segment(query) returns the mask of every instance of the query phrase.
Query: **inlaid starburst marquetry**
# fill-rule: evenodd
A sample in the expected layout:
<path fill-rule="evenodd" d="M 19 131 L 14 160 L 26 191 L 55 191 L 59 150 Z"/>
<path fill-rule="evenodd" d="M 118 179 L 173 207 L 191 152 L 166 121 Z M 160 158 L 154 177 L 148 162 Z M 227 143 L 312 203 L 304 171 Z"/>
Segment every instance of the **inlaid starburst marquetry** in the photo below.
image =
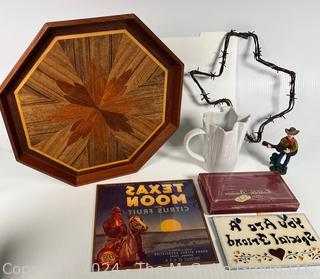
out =
<path fill-rule="evenodd" d="M 56 37 L 49 46 L 14 93 L 20 112 L 29 148 L 74 170 L 90 169 L 104 165 L 119 163 L 130 159 L 157 130 L 164 123 L 166 94 L 167 71 L 156 59 L 125 30 L 119 30 L 115 32 L 104 32 Z"/>

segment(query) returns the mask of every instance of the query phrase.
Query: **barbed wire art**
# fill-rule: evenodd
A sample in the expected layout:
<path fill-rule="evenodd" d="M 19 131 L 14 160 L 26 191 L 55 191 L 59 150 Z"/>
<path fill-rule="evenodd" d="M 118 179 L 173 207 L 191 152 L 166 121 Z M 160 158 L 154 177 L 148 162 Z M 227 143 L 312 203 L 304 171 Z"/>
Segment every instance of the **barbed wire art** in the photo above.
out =
<path fill-rule="evenodd" d="M 259 42 L 258 36 L 253 32 L 237 32 L 234 30 L 232 30 L 226 34 L 223 48 L 220 55 L 217 59 L 221 59 L 220 64 L 220 68 L 218 72 L 209 72 L 211 73 L 200 71 L 199 69 L 190 71 L 189 73 L 195 83 L 199 87 L 201 97 L 201 101 L 205 100 L 208 104 L 216 106 L 224 104 L 228 106 L 232 106 L 231 100 L 224 98 L 216 100 L 212 100 L 209 95 L 201 85 L 197 77 L 201 76 L 209 78 L 213 80 L 216 78 L 221 76 L 226 66 L 226 62 L 228 53 L 229 42 L 231 37 L 237 37 L 245 39 L 252 38 L 254 43 L 254 49 L 253 54 L 256 61 L 272 69 L 278 73 L 282 72 L 290 76 L 290 80 L 289 84 L 290 88 L 288 96 L 289 100 L 287 108 L 277 114 L 271 115 L 262 122 L 256 132 L 248 133 L 246 134 L 246 138 L 249 142 L 253 142 L 257 143 L 261 141 L 263 132 L 266 125 L 270 123 L 274 123 L 274 120 L 278 118 L 285 118 L 285 115 L 291 111 L 294 107 L 296 98 L 295 89 L 296 74 L 295 72 L 276 65 L 261 58 L 262 57 L 261 48 Z"/>

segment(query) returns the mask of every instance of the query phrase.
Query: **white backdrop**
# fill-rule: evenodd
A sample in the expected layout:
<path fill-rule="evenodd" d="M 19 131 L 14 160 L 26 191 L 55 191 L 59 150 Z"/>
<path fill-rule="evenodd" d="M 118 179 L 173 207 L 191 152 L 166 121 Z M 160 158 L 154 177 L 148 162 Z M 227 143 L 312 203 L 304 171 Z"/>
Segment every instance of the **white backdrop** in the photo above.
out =
<path fill-rule="evenodd" d="M 320 227 L 317 200 L 320 193 L 318 179 L 320 150 L 318 146 L 320 134 L 317 123 L 319 94 L 318 69 L 319 62 L 320 37 L 316 29 L 320 24 L 318 13 L 320 6 L 317 1 L 276 1 L 232 0 L 218 1 L 214 0 L 202 1 L 158 1 L 138 0 L 134 1 L 82 0 L 32 0 L 26 1 L 20 0 L 0 1 L 0 80 L 3 80 L 43 24 L 48 21 L 108 15 L 124 13 L 135 13 L 160 37 L 196 36 L 205 31 L 226 31 L 233 29 L 240 31 L 254 30 L 259 35 L 264 58 L 295 71 L 297 75 L 297 107 L 285 120 L 277 121 L 272 127 L 266 126 L 265 140 L 275 141 L 283 136 L 283 128 L 295 125 L 301 132 L 298 137 L 300 145 L 299 157 L 293 159 L 289 166 L 289 171 L 285 178 L 301 203 L 300 210 L 306 213 L 319 233 Z M 319 270 L 315 268 L 290 270 L 226 272 L 220 264 L 174 271 L 165 269 L 159 271 L 106 274 L 89 274 L 87 264 L 90 260 L 94 198 L 94 185 L 75 189 L 14 162 L 9 142 L 1 118 L 0 128 L 0 263 L 7 260 L 13 261 L 19 265 L 40 265 L 46 272 L 37 277 L 31 275 L 27 278 L 86 278 L 90 277 L 125 278 L 129 275 L 133 278 L 175 278 L 181 276 L 185 278 L 201 277 L 206 278 L 318 278 Z M 252 62 L 252 57 L 244 55 L 250 47 L 247 41 L 239 41 L 236 92 L 238 109 L 251 113 L 254 119 L 284 107 L 287 101 L 285 94 L 289 87 L 285 76 L 274 75 L 272 71 L 266 71 Z M 192 169 L 193 179 L 201 169 L 185 158 L 177 148 L 177 135 L 151 159 L 137 175 L 121 177 L 122 182 L 133 180 L 188 177 Z M 266 165 L 270 152 L 261 145 L 244 145 L 237 170 L 267 170 Z M 172 162 L 180 165 L 178 170 L 168 167 L 166 159 L 168 155 L 175 157 Z M 219 96 L 224 94 L 221 88 L 222 77 L 214 88 Z M 179 139 L 184 133 L 178 132 Z M 212 55 L 217 50 L 213 46 Z M 227 69 L 234 71 L 233 65 Z M 164 169 L 159 173 L 154 169 Z M 226 80 L 231 72 L 226 73 Z"/>

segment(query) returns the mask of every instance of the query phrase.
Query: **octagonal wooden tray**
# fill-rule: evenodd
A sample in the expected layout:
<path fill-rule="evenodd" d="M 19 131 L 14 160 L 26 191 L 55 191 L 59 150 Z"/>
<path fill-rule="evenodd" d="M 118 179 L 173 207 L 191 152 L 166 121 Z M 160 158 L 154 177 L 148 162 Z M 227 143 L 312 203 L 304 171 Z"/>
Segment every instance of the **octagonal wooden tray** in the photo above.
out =
<path fill-rule="evenodd" d="M 138 170 L 171 135 L 177 129 L 179 121 L 183 72 L 183 65 L 179 60 L 135 15 L 117 16 L 47 23 L 42 29 L 0 88 L 1 109 L 17 160 L 36 169 L 74 185 L 79 185 L 133 172 Z"/>

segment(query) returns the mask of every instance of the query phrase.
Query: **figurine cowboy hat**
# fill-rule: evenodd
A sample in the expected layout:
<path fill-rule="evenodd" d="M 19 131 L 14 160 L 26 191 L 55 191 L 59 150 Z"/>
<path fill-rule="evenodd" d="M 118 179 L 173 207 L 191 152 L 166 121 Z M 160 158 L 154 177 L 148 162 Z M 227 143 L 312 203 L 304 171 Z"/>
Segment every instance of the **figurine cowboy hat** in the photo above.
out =
<path fill-rule="evenodd" d="M 293 135 L 291 136 L 297 135 L 300 131 L 294 128 L 295 127 L 290 127 L 289 129 L 285 129 L 285 132 L 289 135 Z"/>

